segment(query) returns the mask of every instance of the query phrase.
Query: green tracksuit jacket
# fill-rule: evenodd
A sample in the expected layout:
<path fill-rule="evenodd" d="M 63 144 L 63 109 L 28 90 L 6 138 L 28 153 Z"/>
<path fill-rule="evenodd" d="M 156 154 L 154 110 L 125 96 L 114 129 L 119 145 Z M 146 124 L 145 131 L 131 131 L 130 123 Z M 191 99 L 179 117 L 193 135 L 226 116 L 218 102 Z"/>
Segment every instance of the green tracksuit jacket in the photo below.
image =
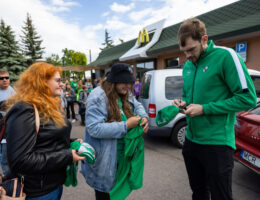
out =
<path fill-rule="evenodd" d="M 199 144 L 218 145 L 227 145 L 235 149 L 235 144 L 234 125 L 236 116 L 236 112 L 249 109 L 256 106 L 256 95 L 254 86 L 246 67 L 241 57 L 237 55 L 233 49 L 214 45 L 213 41 L 208 41 L 208 47 L 201 55 L 198 61 L 194 63 L 187 61 L 183 69 L 183 78 L 184 82 L 183 89 L 183 101 L 186 101 L 187 105 L 192 104 L 201 104 L 203 107 L 204 114 L 194 117 L 186 117 L 188 125 L 186 131 L 186 137 L 191 141 Z"/>

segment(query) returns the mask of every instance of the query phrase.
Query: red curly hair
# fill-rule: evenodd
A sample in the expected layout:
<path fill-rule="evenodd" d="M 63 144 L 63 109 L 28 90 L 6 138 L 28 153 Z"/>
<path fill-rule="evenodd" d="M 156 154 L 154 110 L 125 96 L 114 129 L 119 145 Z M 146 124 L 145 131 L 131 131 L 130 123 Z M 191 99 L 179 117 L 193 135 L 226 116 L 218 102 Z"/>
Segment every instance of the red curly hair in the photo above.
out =
<path fill-rule="evenodd" d="M 43 62 L 38 62 L 33 64 L 25 71 L 21 74 L 19 79 L 15 84 L 16 95 L 12 96 L 11 98 L 7 100 L 7 104 L 8 110 L 16 103 L 22 101 L 36 106 L 40 114 L 40 118 L 44 123 L 48 123 L 51 118 L 58 127 L 66 126 L 65 119 L 64 121 L 63 109 L 61 106 L 61 101 L 59 97 L 54 97 L 52 91 L 48 85 L 47 81 L 52 78 L 55 74 L 57 72 L 61 74 L 62 72 L 61 67 L 57 67 L 47 63 Z"/>

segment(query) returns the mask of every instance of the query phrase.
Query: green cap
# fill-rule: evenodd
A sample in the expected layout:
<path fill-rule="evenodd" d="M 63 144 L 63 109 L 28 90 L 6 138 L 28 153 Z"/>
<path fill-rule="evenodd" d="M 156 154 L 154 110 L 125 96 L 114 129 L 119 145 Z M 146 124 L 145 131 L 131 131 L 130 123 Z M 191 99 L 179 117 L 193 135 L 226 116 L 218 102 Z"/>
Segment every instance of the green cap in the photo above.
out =
<path fill-rule="evenodd" d="M 158 113 L 156 117 L 156 123 L 158 127 L 161 127 L 167 124 L 179 113 L 180 109 L 181 108 L 179 108 L 174 105 L 169 105 L 171 106 L 168 106 L 158 111 Z"/>

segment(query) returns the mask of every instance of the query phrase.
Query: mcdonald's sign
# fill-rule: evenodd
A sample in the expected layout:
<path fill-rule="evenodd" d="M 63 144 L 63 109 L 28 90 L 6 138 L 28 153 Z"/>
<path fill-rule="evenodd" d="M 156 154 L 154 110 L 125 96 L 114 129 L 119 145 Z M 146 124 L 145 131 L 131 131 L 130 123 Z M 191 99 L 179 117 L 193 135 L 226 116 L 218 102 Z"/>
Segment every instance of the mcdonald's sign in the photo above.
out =
<path fill-rule="evenodd" d="M 149 35 L 147 30 L 145 29 L 141 30 L 140 29 L 137 42 L 139 46 L 141 43 L 149 42 Z"/>

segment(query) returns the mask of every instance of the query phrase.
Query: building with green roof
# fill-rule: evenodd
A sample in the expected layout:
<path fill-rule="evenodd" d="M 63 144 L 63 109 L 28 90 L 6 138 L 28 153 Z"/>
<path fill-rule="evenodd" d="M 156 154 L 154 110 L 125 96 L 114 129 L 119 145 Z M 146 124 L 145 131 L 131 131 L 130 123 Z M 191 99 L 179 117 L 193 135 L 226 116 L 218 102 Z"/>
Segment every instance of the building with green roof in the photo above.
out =
<path fill-rule="evenodd" d="M 259 54 L 260 50 L 260 0 L 242 0 L 203 14 L 196 17 L 205 22 L 209 39 L 213 40 L 216 45 L 221 45 L 233 48 L 242 56 L 245 61 L 248 68 L 255 69 L 260 71 L 260 58 Z M 178 28 L 182 22 L 162 29 L 158 41 L 145 51 L 145 56 L 139 55 L 141 56 L 124 57 L 137 43 L 138 38 L 125 42 L 121 44 L 102 51 L 94 62 L 91 63 L 87 66 L 98 67 L 101 69 L 101 76 L 106 72 L 113 63 L 120 62 L 125 62 L 132 65 L 135 74 L 140 77 L 145 71 L 153 69 L 162 69 L 167 68 L 182 67 L 186 60 L 183 53 L 179 51 L 177 36 Z M 142 47 L 149 44 L 153 39 L 149 40 L 151 41 L 145 43 Z M 153 32 L 148 32 L 149 36 L 152 37 Z M 245 48 L 238 49 L 237 47 L 241 47 L 244 45 Z"/>

